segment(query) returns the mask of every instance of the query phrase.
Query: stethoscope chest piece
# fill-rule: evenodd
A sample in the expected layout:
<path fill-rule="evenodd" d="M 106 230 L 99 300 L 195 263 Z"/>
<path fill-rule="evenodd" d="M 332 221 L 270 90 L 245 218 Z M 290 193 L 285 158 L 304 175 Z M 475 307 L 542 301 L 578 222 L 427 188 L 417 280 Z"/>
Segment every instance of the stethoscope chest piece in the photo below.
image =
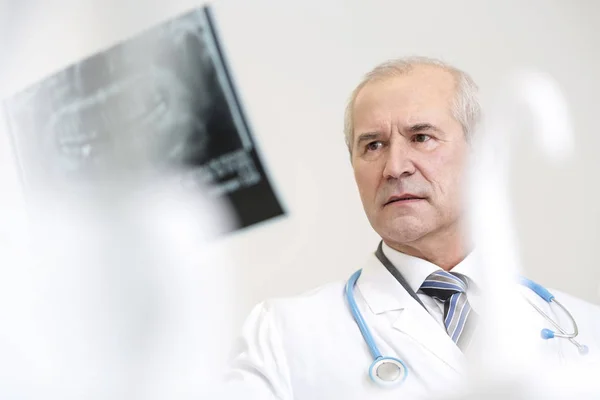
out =
<path fill-rule="evenodd" d="M 396 358 L 390 357 L 381 357 L 374 360 L 369 369 L 369 377 L 377 384 L 383 386 L 394 386 L 401 383 L 406 379 L 408 372 L 406 367 L 402 361 Z"/>

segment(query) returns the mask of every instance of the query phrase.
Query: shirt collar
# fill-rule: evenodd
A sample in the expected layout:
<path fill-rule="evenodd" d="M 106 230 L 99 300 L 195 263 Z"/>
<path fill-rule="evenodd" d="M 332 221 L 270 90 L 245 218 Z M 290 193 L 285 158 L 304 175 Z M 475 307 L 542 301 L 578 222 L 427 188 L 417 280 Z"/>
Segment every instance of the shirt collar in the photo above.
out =
<path fill-rule="evenodd" d="M 418 291 L 425 280 L 430 274 L 440 269 L 439 267 L 429 261 L 400 252 L 390 247 L 384 242 L 382 246 L 382 250 L 384 254 L 401 274 L 414 292 Z"/>
<path fill-rule="evenodd" d="M 382 248 L 384 255 L 389 259 L 396 269 L 400 272 L 414 292 L 418 291 L 425 280 L 430 274 L 441 269 L 440 267 L 426 260 L 400 252 L 390 247 L 384 241 Z M 481 278 L 474 261 L 476 258 L 473 251 L 467 257 L 453 268 L 450 272 L 459 273 L 467 277 L 469 282 L 469 286 L 476 290 Z"/>
<path fill-rule="evenodd" d="M 480 270 L 475 263 L 476 257 L 475 251 L 469 253 L 466 258 L 454 267 L 450 272 L 460 274 L 467 277 L 468 279 L 469 288 L 479 292 L 479 288 L 481 288 L 482 279 Z"/>

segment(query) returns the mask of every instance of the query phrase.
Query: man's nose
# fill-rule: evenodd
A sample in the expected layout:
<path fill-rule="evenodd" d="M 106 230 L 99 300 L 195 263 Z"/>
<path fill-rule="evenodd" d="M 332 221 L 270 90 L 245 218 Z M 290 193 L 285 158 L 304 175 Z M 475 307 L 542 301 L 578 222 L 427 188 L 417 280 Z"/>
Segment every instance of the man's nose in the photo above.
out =
<path fill-rule="evenodd" d="M 409 176 L 414 173 L 416 168 L 412 159 L 412 153 L 410 148 L 407 143 L 403 143 L 402 141 L 397 140 L 390 144 L 390 145 L 383 173 L 386 179 L 397 179 L 405 176 Z"/>

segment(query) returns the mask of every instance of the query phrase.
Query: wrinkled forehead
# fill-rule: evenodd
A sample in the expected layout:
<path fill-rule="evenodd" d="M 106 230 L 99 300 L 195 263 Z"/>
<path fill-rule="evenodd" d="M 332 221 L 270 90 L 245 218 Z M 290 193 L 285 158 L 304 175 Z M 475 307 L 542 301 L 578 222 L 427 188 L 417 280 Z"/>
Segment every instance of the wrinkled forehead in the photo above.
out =
<path fill-rule="evenodd" d="M 364 129 L 374 129 L 376 125 L 388 125 L 392 123 L 401 125 L 414 123 L 418 120 L 427 119 L 439 120 L 452 117 L 452 104 L 456 91 L 456 80 L 451 73 L 437 67 L 425 67 L 418 67 L 407 73 L 400 75 L 380 78 L 368 83 L 360 89 L 355 99 L 353 109 L 353 118 L 354 132 Z"/>

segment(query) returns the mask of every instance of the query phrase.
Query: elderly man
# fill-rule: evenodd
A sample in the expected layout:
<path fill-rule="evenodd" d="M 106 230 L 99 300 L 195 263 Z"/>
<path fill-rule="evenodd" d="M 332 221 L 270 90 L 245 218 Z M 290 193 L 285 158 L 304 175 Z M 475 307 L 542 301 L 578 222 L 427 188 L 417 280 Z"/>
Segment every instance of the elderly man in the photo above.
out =
<path fill-rule="evenodd" d="M 437 389 L 446 395 L 452 393 L 465 371 L 466 352 L 474 337 L 481 295 L 476 261 L 472 255 L 472 244 L 465 227 L 465 215 L 462 196 L 470 139 L 480 116 L 476 85 L 466 73 L 439 61 L 425 58 L 406 58 L 387 62 L 374 68 L 352 93 L 346 112 L 345 132 L 355 178 L 366 214 L 373 228 L 383 238 L 380 246 L 349 281 L 330 284 L 296 297 L 266 301 L 255 307 L 245 325 L 229 380 L 243 390 L 245 395 L 260 398 L 296 399 L 412 398 L 430 395 Z M 575 317 L 586 316 L 579 320 L 581 339 L 592 348 L 593 336 L 599 337 L 600 326 L 585 325 L 594 307 L 569 297 L 569 306 Z M 580 357 L 576 347 L 564 340 L 540 341 L 541 350 L 560 357 Z M 523 333 L 537 336 L 549 322 L 535 313 L 540 330 Z M 569 330 L 569 319 L 558 319 Z M 593 351 L 600 351 L 595 342 Z"/>

